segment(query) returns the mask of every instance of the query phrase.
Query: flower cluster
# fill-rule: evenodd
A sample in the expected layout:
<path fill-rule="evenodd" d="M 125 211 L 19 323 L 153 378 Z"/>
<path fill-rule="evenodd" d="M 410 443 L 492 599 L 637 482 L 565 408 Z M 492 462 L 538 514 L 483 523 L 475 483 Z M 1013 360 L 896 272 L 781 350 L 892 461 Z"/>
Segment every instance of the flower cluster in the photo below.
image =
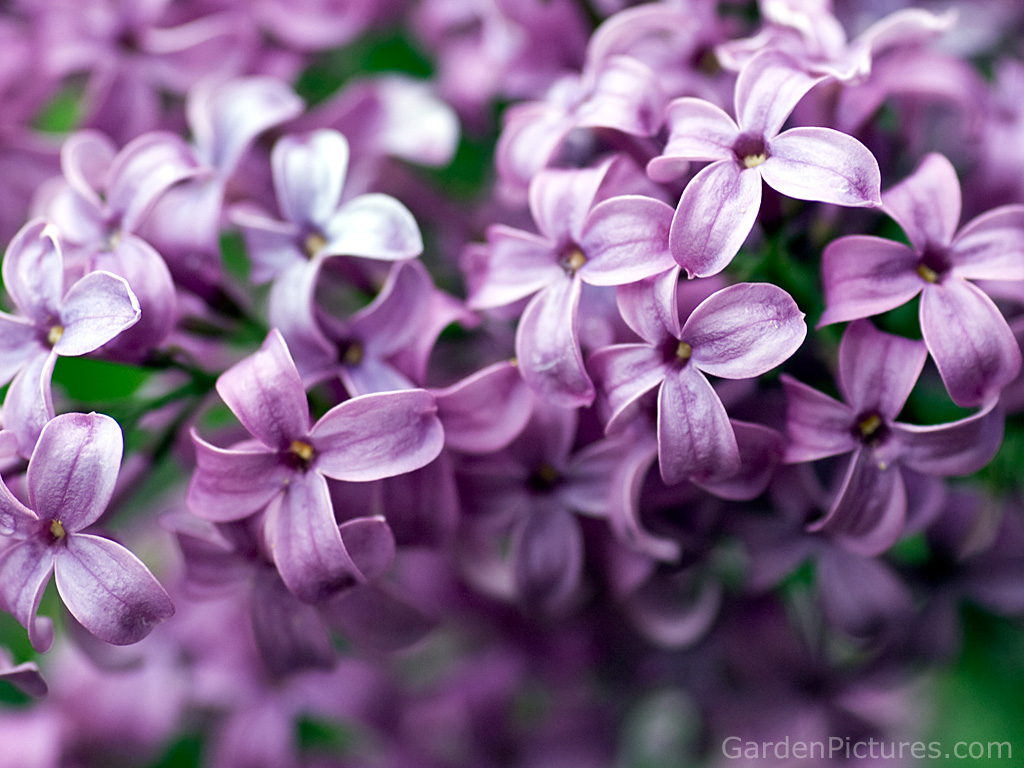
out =
<path fill-rule="evenodd" d="M 0 682 L 6 705 L 0 704 L 0 768 L 203 765 L 248 768 L 724 765 L 721 741 L 928 740 L 918 688 L 954 661 L 962 643 L 964 602 L 1009 619 L 1024 615 L 1024 519 L 1015 472 L 1024 438 L 1024 50 L 1002 32 L 1024 24 L 1017 2 L 989 0 L 960 14 L 885 2 L 810 0 L 420 0 L 258 0 L 24 0 L 0 10 L 0 169 L 3 305 L 0 329 L 0 612 Z"/>

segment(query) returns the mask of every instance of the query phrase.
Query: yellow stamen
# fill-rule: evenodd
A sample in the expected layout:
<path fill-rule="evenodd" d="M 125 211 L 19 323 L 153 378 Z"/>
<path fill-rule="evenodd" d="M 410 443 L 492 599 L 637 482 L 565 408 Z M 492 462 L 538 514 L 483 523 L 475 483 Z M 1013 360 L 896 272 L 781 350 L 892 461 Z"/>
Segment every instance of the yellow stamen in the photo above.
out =
<path fill-rule="evenodd" d="M 563 265 L 570 274 L 574 274 L 586 263 L 587 259 L 583 252 L 578 247 L 574 247 L 563 260 Z"/>
<path fill-rule="evenodd" d="M 767 154 L 763 152 L 762 153 L 747 155 L 743 158 L 743 163 L 747 169 L 752 169 L 766 162 L 767 158 Z"/>
<path fill-rule="evenodd" d="M 293 440 L 290 445 L 288 450 L 305 462 L 309 462 L 312 458 L 314 454 L 314 450 L 312 446 L 305 442 L 297 440 Z"/>
<path fill-rule="evenodd" d="M 306 237 L 303 246 L 306 255 L 311 258 L 321 251 L 327 244 L 327 239 L 321 234 L 317 232 L 313 232 Z"/>
<path fill-rule="evenodd" d="M 881 417 L 876 413 L 871 413 L 863 418 L 857 423 L 857 427 L 864 439 L 870 439 L 881 427 L 883 423 Z"/>
<path fill-rule="evenodd" d="M 48 342 L 51 347 L 57 344 L 63 336 L 65 330 L 63 326 L 59 325 L 54 325 L 49 331 L 47 337 Z"/>
<path fill-rule="evenodd" d="M 363 360 L 364 354 L 363 346 L 357 342 L 351 342 L 345 349 L 342 355 L 343 362 L 349 365 L 358 365 Z"/>
<path fill-rule="evenodd" d="M 680 341 L 676 349 L 676 357 L 683 361 L 688 361 L 692 354 L 692 346 L 685 342 Z"/>
<path fill-rule="evenodd" d="M 62 539 L 67 535 L 61 522 L 57 520 L 52 520 L 49 529 L 53 538 L 58 540 Z"/>
<path fill-rule="evenodd" d="M 547 484 L 554 484 L 559 478 L 558 472 L 549 464 L 545 464 L 536 469 L 535 474 L 537 478 Z"/>
<path fill-rule="evenodd" d="M 939 283 L 939 274 L 934 270 L 924 264 L 919 264 L 916 270 L 920 277 L 921 277 L 926 281 L 932 283 Z"/>

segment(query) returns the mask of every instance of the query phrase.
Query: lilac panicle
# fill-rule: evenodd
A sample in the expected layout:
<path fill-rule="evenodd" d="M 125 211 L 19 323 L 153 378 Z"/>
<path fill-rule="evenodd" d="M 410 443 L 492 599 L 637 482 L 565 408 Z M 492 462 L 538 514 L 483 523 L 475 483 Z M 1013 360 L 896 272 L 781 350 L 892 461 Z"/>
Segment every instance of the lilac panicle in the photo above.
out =
<path fill-rule="evenodd" d="M 100 518 L 112 495 L 122 455 L 122 435 L 117 423 L 105 415 L 71 413 L 56 417 L 43 428 L 30 460 L 27 479 L 29 507 L 22 503 L 0 481 L 0 527 L 15 541 L 0 553 L 0 603 L 27 628 L 34 648 L 45 652 L 54 638 L 51 620 L 37 618 L 36 611 L 51 574 L 56 572 L 57 589 L 68 610 L 83 626 L 100 639 L 119 646 L 136 642 L 148 635 L 155 625 L 175 612 L 169 597 L 147 568 L 130 551 L 110 540 L 82 532 Z"/>
<path fill-rule="evenodd" d="M 1009 326 L 994 303 L 972 280 L 1024 281 L 1024 205 L 1002 206 L 977 217 L 960 228 L 961 196 L 959 182 L 953 166 L 944 156 L 933 153 L 924 158 L 915 173 L 882 195 L 885 211 L 899 223 L 910 240 L 911 246 L 871 236 L 855 235 L 837 239 L 824 250 L 823 277 L 827 307 L 819 325 L 867 317 L 901 306 L 920 293 L 919 319 L 924 341 L 952 398 L 959 406 L 978 406 L 1015 378 L 1021 367 L 1021 354 Z"/>
<path fill-rule="evenodd" d="M 706 101 L 690 97 L 674 100 L 667 109 L 670 137 L 664 153 L 650 162 L 648 172 L 655 178 L 670 177 L 686 161 L 713 161 L 690 181 L 681 197 L 672 222 L 670 241 L 673 257 L 692 276 L 710 276 L 722 270 L 732 260 L 752 228 L 760 208 L 762 179 L 775 190 L 794 198 L 852 206 L 875 206 L 880 204 L 880 168 L 869 150 L 854 138 L 828 128 L 798 127 L 780 133 L 783 124 L 802 97 L 825 78 L 809 74 L 785 53 L 767 51 L 753 58 L 740 73 L 735 90 L 735 121 L 720 108 Z"/>

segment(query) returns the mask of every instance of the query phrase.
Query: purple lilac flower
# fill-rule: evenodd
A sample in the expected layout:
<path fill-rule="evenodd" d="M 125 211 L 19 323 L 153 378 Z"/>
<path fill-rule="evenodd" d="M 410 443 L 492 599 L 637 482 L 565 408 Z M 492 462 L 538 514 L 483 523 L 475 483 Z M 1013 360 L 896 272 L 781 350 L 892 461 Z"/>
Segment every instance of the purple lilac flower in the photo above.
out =
<path fill-rule="evenodd" d="M 0 646 L 0 680 L 10 683 L 27 695 L 38 697 L 45 696 L 48 691 L 48 686 L 39 671 L 38 665 L 32 661 L 15 665 L 7 650 Z"/>
<path fill-rule="evenodd" d="M 750 232 L 760 209 L 762 180 L 778 191 L 793 198 L 862 207 L 880 205 L 880 170 L 870 151 L 854 138 L 828 128 L 798 127 L 779 133 L 784 123 L 800 99 L 825 77 L 808 74 L 796 61 L 781 52 L 767 51 L 754 57 L 744 68 L 737 80 L 735 94 L 736 121 L 714 104 L 693 97 L 674 100 L 667 111 L 671 133 L 665 151 L 647 166 L 653 178 L 668 178 L 682 170 L 689 161 L 713 161 L 690 181 L 680 198 L 671 227 L 670 242 L 673 257 L 692 276 L 710 276 L 727 267 Z"/>
<path fill-rule="evenodd" d="M 945 157 L 933 153 L 923 160 L 915 173 L 883 195 L 885 211 L 900 224 L 910 240 L 911 246 L 871 236 L 855 235 L 839 239 L 828 246 L 823 255 L 823 277 L 827 307 L 819 325 L 866 317 L 900 306 L 921 293 L 919 314 L 922 335 L 953 401 L 962 406 L 977 406 L 1015 378 L 1021 367 L 1021 354 L 1010 328 L 993 301 L 971 280 L 1024 280 L 1024 205 L 1003 206 L 977 217 L 958 230 L 961 206 L 960 188 L 955 170 Z"/>
<path fill-rule="evenodd" d="M 54 640 L 51 620 L 35 616 L 44 590 L 55 571 L 57 589 L 69 612 L 90 632 L 106 642 L 121 645 L 138 642 L 152 631 L 154 625 L 175 613 L 170 598 L 146 567 L 130 551 L 110 540 L 82 532 L 101 517 L 113 493 L 122 454 L 122 435 L 117 423 L 105 415 L 72 413 L 56 417 L 43 428 L 30 460 L 27 477 L 28 507 L 16 498 L 0 480 L 0 528 L 15 541 L 0 552 L 0 603 L 27 628 L 34 648 L 45 652 Z"/>
<path fill-rule="evenodd" d="M 1003 435 L 1003 419 L 993 398 L 979 412 L 958 421 L 931 426 L 916 426 L 895 421 L 917 380 L 928 354 L 923 343 L 880 332 L 867 321 L 856 321 L 847 328 L 840 345 L 838 380 L 845 402 L 839 402 L 787 376 L 782 376 L 788 402 L 787 430 L 790 440 L 785 459 L 789 462 L 813 461 L 827 457 L 852 454 L 843 480 L 827 515 L 812 525 L 812 530 L 826 530 L 852 552 L 873 556 L 889 548 L 903 532 L 907 506 L 903 468 L 941 477 L 970 474 L 986 464 L 997 451 Z"/>

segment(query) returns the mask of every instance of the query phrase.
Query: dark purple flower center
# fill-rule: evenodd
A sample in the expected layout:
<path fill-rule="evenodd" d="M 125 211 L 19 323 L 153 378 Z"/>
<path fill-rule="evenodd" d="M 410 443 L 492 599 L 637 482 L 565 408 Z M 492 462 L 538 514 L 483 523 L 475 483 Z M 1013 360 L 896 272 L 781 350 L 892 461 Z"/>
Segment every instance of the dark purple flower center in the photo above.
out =
<path fill-rule="evenodd" d="M 561 252 L 558 263 L 565 271 L 571 277 L 586 263 L 587 259 L 583 251 L 576 243 L 571 243 L 561 250 Z"/>
<path fill-rule="evenodd" d="M 680 367 L 687 365 L 692 355 L 692 346 L 688 343 L 679 339 L 670 338 L 664 342 L 661 348 L 662 358 L 666 364 L 673 365 Z"/>
<path fill-rule="evenodd" d="M 294 470 L 304 472 L 309 468 L 315 455 L 315 451 L 312 445 L 304 441 L 298 440 L 293 440 L 289 446 L 281 455 L 283 461 L 285 465 Z"/>
<path fill-rule="evenodd" d="M 939 283 L 951 267 L 948 251 L 945 247 L 927 243 L 916 268 L 917 273 L 926 281 L 932 283 Z"/>
<path fill-rule="evenodd" d="M 561 481 L 561 477 L 557 470 L 549 464 L 545 463 L 540 465 L 535 468 L 529 477 L 527 483 L 529 489 L 535 493 L 547 493 L 553 490 Z"/>
<path fill-rule="evenodd" d="M 339 359 L 344 365 L 355 366 L 360 364 L 364 358 L 365 352 L 363 344 L 357 340 L 341 341 L 338 346 L 339 352 Z"/>
<path fill-rule="evenodd" d="M 854 437 L 867 446 L 874 447 L 883 443 L 889 435 L 889 429 L 881 415 L 875 410 L 862 412 L 855 420 L 852 430 Z"/>
<path fill-rule="evenodd" d="M 735 141 L 732 148 L 735 156 L 740 165 L 747 169 L 754 168 L 762 164 L 768 159 L 769 154 L 763 135 L 759 133 L 746 132 L 740 135 Z"/>

